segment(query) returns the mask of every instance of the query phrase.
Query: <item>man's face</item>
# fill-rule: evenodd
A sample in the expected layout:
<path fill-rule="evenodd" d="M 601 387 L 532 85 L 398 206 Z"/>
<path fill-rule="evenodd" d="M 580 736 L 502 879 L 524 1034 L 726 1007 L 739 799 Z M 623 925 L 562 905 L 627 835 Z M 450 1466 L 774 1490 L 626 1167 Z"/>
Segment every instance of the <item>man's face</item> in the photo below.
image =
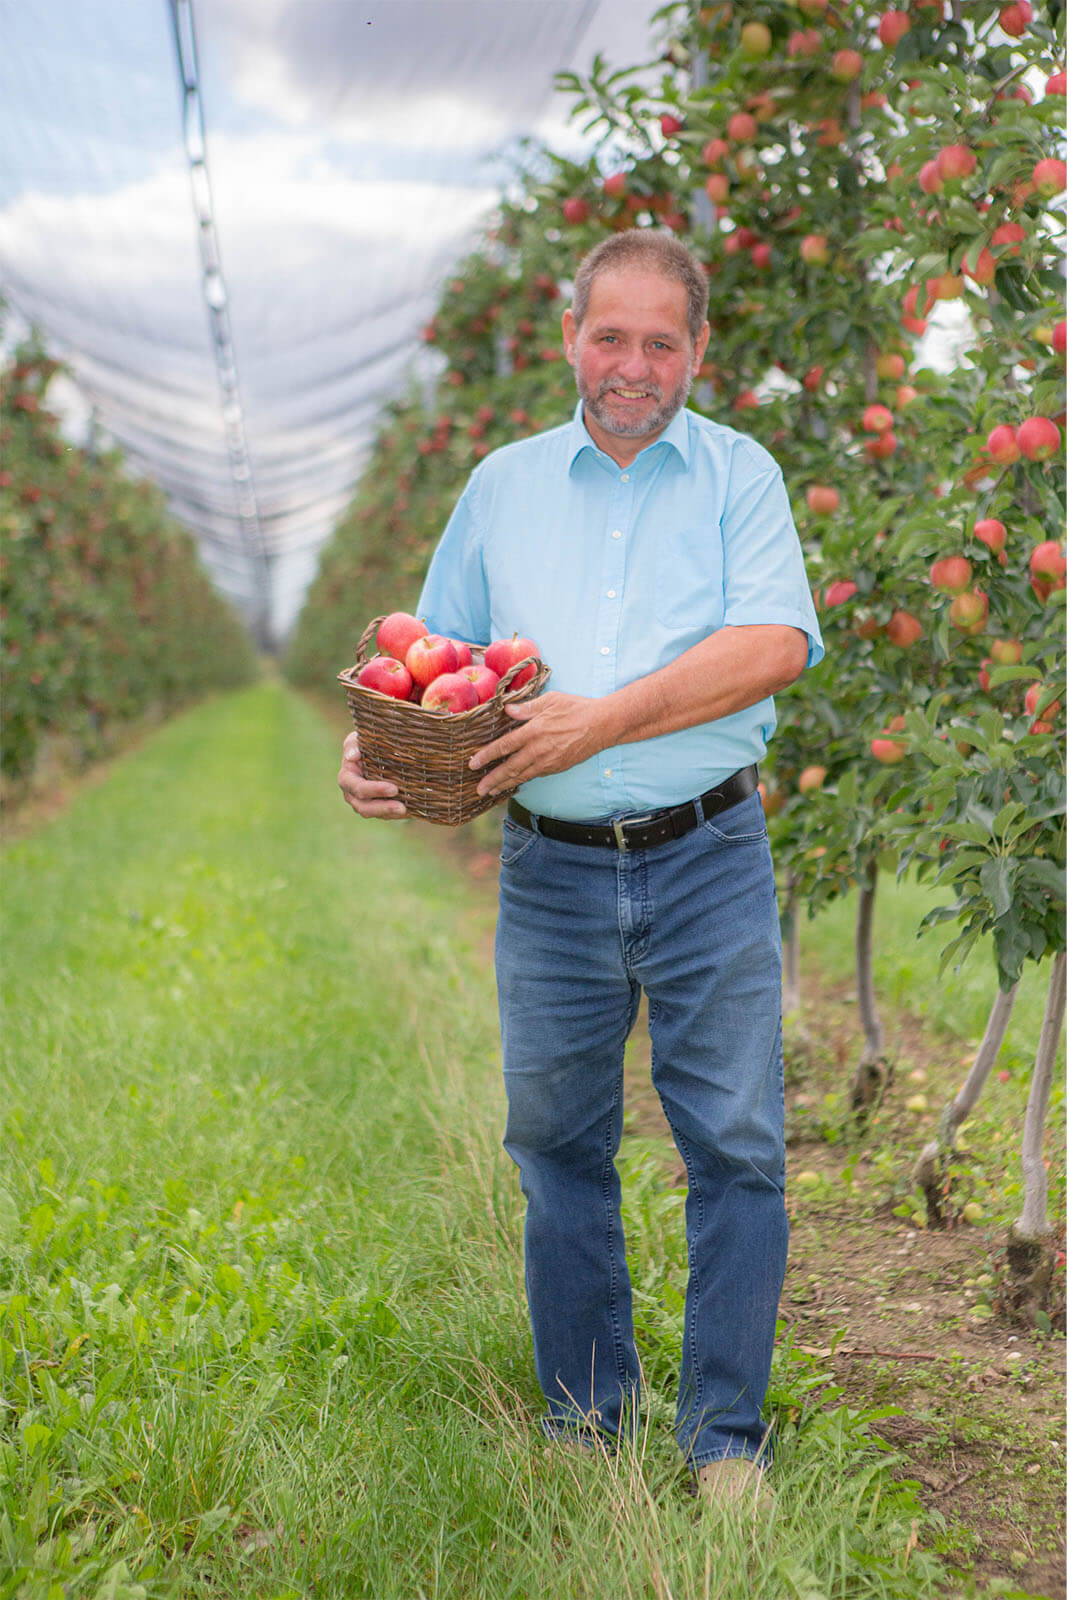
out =
<path fill-rule="evenodd" d="M 645 268 L 627 268 L 599 275 L 593 283 L 586 315 L 579 330 L 569 310 L 563 316 L 564 348 L 583 402 L 586 426 L 597 444 L 618 459 L 620 453 L 630 460 L 661 433 L 684 404 L 706 348 L 710 331 L 706 323 L 694 347 L 688 330 L 686 293 L 682 284 Z"/>

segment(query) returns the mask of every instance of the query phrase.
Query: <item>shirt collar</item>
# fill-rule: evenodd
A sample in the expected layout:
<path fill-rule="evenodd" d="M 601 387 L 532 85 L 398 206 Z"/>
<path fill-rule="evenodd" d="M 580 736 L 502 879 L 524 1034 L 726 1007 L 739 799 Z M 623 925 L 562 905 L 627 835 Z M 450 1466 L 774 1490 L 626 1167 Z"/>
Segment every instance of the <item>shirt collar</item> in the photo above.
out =
<path fill-rule="evenodd" d="M 688 467 L 690 459 L 690 445 L 688 411 L 683 406 L 675 415 L 662 434 L 650 445 L 645 447 L 635 459 L 634 466 L 655 449 L 662 445 L 670 446 L 677 452 L 684 466 Z M 569 471 L 581 453 L 587 449 L 598 455 L 603 454 L 595 443 L 584 424 L 583 403 L 579 398 L 570 427 L 568 466 Z"/>

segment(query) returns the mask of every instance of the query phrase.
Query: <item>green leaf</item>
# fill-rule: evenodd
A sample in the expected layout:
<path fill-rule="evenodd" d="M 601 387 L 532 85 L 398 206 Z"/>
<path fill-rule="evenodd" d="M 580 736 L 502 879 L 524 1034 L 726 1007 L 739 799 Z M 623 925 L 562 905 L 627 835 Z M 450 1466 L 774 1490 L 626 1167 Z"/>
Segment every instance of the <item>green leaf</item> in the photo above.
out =
<path fill-rule="evenodd" d="M 995 917 L 998 921 L 1009 914 L 1013 905 L 1012 888 L 1018 864 L 1013 858 L 1000 856 L 989 860 L 979 874 L 981 886 L 994 908 Z"/>

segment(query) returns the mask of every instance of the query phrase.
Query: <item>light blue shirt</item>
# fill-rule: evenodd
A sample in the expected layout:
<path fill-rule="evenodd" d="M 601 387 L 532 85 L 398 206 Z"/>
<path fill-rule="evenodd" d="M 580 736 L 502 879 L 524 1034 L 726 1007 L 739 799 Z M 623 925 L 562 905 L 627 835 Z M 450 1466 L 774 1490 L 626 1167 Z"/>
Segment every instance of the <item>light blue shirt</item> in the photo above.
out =
<path fill-rule="evenodd" d="M 809 667 L 825 654 L 781 471 L 763 446 L 735 431 L 683 408 L 659 437 L 624 470 L 596 446 L 585 427 L 580 402 L 571 423 L 493 451 L 473 472 L 432 559 L 417 610 L 432 630 L 481 643 L 518 633 L 535 641 L 552 674 L 547 689 L 600 698 L 662 667 L 723 626 L 788 624 L 807 633 Z M 533 779 L 518 791 L 532 812 L 570 820 L 605 818 L 681 803 L 763 756 L 776 723 L 773 699 L 766 699 L 723 719 L 605 750 L 563 773 Z"/>

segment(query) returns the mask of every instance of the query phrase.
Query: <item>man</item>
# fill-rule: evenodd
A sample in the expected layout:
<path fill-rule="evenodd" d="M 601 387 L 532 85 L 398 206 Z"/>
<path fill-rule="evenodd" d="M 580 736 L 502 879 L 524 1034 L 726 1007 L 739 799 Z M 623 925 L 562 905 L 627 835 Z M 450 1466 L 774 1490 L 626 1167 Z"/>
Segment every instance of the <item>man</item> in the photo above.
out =
<path fill-rule="evenodd" d="M 546 1431 L 566 1437 L 615 1436 L 635 1418 L 640 1382 L 614 1160 L 622 1130 L 622 1052 L 644 991 L 648 1001 L 653 1080 L 689 1177 L 686 1220 L 690 1268 L 677 1409 L 677 1439 L 705 1494 L 736 1498 L 755 1490 L 768 1454 L 762 1414 L 786 1254 L 780 944 L 774 882 L 755 770 L 775 723 L 772 698 L 823 652 L 780 470 L 759 444 L 683 408 L 708 343 L 707 282 L 700 265 L 674 237 L 637 229 L 608 238 L 581 263 L 562 334 L 580 398 L 572 423 L 495 451 L 474 471 L 433 557 L 418 608 L 433 630 L 481 641 L 515 632 L 536 640 L 553 673 L 549 692 L 510 711 L 516 727 L 473 757 L 483 794 L 520 788 L 504 820 L 496 962 L 508 1111 L 505 1141 L 527 1198 L 524 1257 L 537 1372 L 547 1402 Z M 339 781 L 348 803 L 362 816 L 403 816 L 395 786 L 363 778 L 355 735 L 348 735 Z"/>

